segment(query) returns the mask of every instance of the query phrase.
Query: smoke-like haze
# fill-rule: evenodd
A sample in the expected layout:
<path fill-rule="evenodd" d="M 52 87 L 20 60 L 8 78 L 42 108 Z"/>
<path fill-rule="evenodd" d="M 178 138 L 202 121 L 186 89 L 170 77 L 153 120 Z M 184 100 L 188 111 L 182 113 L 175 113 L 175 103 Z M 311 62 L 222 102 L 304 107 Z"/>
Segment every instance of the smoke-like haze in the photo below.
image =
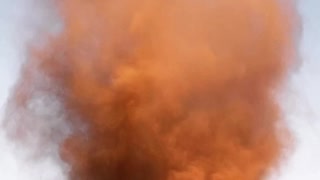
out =
<path fill-rule="evenodd" d="M 68 177 L 73 180 L 259 180 L 265 178 L 272 167 L 276 167 L 281 159 L 289 137 L 284 124 L 277 97 L 282 90 L 291 71 L 296 62 L 296 47 L 297 23 L 294 2 L 290 0 L 170 0 L 96 0 L 88 1 L 71 0 L 57 2 L 56 7 L 64 23 L 64 30 L 56 37 L 49 37 L 31 50 L 29 60 L 24 64 L 18 84 L 8 106 L 8 118 L 5 124 L 11 137 L 28 144 L 33 136 L 40 136 L 36 142 L 39 153 L 49 153 L 54 144 L 59 144 L 60 157 L 69 165 Z M 38 118 L 49 118 L 51 123 L 39 123 Z M 37 133 L 33 133 L 33 128 L 37 129 Z"/>

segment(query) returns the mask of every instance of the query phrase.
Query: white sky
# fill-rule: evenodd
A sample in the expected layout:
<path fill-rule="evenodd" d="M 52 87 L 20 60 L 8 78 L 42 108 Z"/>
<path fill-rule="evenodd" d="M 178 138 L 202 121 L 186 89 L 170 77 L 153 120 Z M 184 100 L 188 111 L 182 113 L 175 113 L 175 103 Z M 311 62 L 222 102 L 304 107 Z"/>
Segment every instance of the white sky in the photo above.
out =
<path fill-rule="evenodd" d="M 278 175 L 270 177 L 274 180 L 320 180 L 320 110 L 318 110 L 320 106 L 320 71 L 320 0 L 301 0 L 299 7 L 303 22 L 303 34 L 301 46 L 301 53 L 303 61 L 302 67 L 294 76 L 288 102 L 286 104 L 286 109 L 289 123 L 295 133 L 297 140 L 297 147 L 289 160 L 283 167 Z M 27 23 L 33 23 L 32 26 L 41 24 L 51 18 L 47 16 L 50 9 L 48 5 L 36 3 L 31 4 L 29 0 L 0 0 L 0 120 L 5 101 L 11 88 L 17 77 L 19 65 L 24 58 L 24 42 L 32 37 L 33 34 Z M 11 144 L 4 138 L 3 133 L 0 128 L 0 179 L 5 180 L 60 180 L 64 179 L 59 166 L 55 164 L 53 160 L 49 158 L 36 163 L 30 163 L 21 152 L 21 150 Z"/>

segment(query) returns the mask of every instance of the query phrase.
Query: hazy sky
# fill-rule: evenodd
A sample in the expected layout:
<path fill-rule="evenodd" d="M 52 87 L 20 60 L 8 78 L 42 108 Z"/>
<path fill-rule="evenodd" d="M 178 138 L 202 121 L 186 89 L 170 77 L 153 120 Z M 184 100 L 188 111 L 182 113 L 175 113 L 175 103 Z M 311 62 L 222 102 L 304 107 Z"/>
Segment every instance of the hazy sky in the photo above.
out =
<path fill-rule="evenodd" d="M 320 0 L 301 0 L 299 7 L 303 22 L 303 32 L 301 46 L 301 54 L 303 61 L 302 65 L 293 77 L 287 100 L 284 104 L 287 113 L 287 117 L 290 126 L 295 133 L 297 144 L 296 150 L 292 154 L 288 162 L 284 164 L 279 174 L 271 177 L 272 180 L 320 180 L 320 81 Z M 24 58 L 24 42 L 33 37 L 34 33 L 29 27 L 33 27 L 42 24 L 50 18 L 46 12 L 50 10 L 50 6 L 29 3 L 33 0 L 0 0 L 0 105 L 0 119 L 2 114 L 6 98 L 18 75 L 18 69 L 20 64 Z M 48 158 L 35 163 L 27 159 L 22 150 L 12 145 L 4 138 L 2 130 L 0 128 L 0 178 L 4 180 L 52 180 L 63 179 L 61 169 L 56 165 L 52 159 Z"/>

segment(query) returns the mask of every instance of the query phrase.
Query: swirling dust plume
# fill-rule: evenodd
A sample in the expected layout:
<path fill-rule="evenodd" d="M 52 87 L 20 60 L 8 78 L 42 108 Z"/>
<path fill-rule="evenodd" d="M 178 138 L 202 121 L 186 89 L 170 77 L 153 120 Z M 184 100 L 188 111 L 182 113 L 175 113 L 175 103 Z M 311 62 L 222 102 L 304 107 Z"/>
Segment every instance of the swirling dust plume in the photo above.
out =
<path fill-rule="evenodd" d="M 11 101 L 13 109 L 27 109 L 28 103 L 39 89 L 58 100 L 63 108 L 62 114 L 72 130 L 60 143 L 59 156 L 69 165 L 68 177 L 73 180 L 256 180 L 265 179 L 272 168 L 277 167 L 282 159 L 288 136 L 278 99 L 296 62 L 296 48 L 297 16 L 295 10 L 295 2 L 288 0 L 130 0 L 69 0 L 54 2 L 63 22 L 63 30 L 56 36 L 48 37 L 46 45 L 30 50 L 30 55 L 23 67 Z M 16 137 L 24 131 L 28 131 L 24 117 L 19 117 L 16 121 Z M 52 131 L 47 142 L 64 131 Z M 31 127 L 37 124 L 28 119 Z"/>

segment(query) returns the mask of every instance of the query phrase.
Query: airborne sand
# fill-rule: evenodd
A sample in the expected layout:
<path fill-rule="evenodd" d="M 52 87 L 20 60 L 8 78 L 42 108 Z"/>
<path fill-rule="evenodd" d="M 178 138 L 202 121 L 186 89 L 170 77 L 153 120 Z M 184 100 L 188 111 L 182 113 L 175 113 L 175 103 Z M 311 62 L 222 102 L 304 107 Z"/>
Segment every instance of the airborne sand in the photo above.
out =
<path fill-rule="evenodd" d="M 180 0 L 173 1 L 159 0 L 133 0 L 83 1 L 70 0 L 63 2 L 57 2 L 57 7 L 64 22 L 64 31 L 57 37 L 49 38 L 49 43 L 40 49 L 31 50 L 31 55 L 24 67 L 14 95 L 11 108 L 26 108 L 35 96 L 34 89 L 40 89 L 56 99 L 64 108 L 64 116 L 73 129 L 73 133 L 65 139 L 60 148 L 61 158 L 71 166 L 70 179 L 75 180 L 206 180 L 259 180 L 265 178 L 271 168 L 277 166 L 288 137 L 287 131 L 283 124 L 282 114 L 277 99 L 296 61 L 297 20 L 293 1 L 259 0 L 210 1 Z M 46 78 L 39 78 L 39 73 Z M 59 132 L 53 136 L 60 136 Z"/>

